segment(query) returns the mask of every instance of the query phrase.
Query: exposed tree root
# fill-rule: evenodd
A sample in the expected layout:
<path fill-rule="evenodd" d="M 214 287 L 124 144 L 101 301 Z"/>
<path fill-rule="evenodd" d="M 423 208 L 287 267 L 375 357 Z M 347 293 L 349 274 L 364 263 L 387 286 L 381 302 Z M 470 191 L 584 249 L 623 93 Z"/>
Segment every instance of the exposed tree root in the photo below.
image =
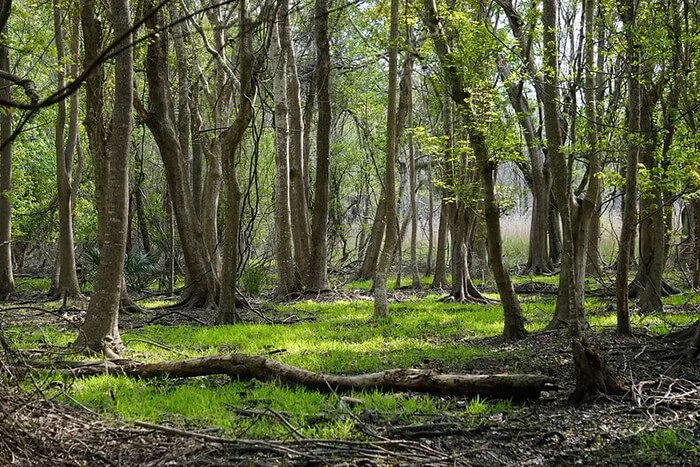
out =
<path fill-rule="evenodd" d="M 483 297 L 480 298 L 465 294 L 457 296 L 451 294 L 444 297 L 439 300 L 440 302 L 445 303 L 475 304 L 480 304 L 484 305 L 493 303 L 487 299 Z"/>
<path fill-rule="evenodd" d="M 245 380 L 278 381 L 290 386 L 307 388 L 325 392 L 373 389 L 473 396 L 477 395 L 496 398 L 530 399 L 539 397 L 542 391 L 557 390 L 554 380 L 548 376 L 529 374 L 497 375 L 442 374 L 431 370 L 413 369 L 396 369 L 373 373 L 349 376 L 316 373 L 263 357 L 241 354 L 228 354 L 177 361 L 143 363 L 121 360 L 94 362 L 72 363 L 69 369 L 59 370 L 66 376 L 81 377 L 102 374 L 121 374 L 139 378 L 170 377 L 194 377 L 221 374 Z"/>
<path fill-rule="evenodd" d="M 692 360 L 696 358 L 700 355 L 700 319 L 690 326 L 679 331 L 674 332 L 667 335 L 666 338 L 676 341 L 686 341 L 687 345 L 686 354 L 688 359 Z"/>
<path fill-rule="evenodd" d="M 571 341 L 575 371 L 576 383 L 576 387 L 573 393 L 569 397 L 569 401 L 573 403 L 580 403 L 588 400 L 601 394 L 614 395 L 622 395 L 629 391 L 617 380 L 605 362 L 603 357 L 594 351 L 584 338 L 572 338 Z"/>

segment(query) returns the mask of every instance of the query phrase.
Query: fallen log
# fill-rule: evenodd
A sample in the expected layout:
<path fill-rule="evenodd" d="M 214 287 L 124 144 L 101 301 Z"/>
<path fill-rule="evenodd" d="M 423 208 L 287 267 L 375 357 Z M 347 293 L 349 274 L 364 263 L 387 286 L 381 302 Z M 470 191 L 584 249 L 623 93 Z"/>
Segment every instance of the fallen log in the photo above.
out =
<path fill-rule="evenodd" d="M 304 387 L 324 392 L 362 390 L 381 390 L 410 391 L 472 397 L 476 395 L 493 398 L 531 399 L 539 397 L 542 391 L 558 390 L 552 378 L 543 375 L 527 374 L 497 374 L 493 375 L 447 374 L 421 369 L 394 369 L 372 373 L 348 376 L 317 373 L 296 367 L 265 357 L 242 354 L 226 354 L 184 360 L 141 363 L 129 360 L 105 360 L 97 362 L 75 363 L 66 368 L 53 370 L 72 377 L 83 377 L 102 374 L 123 375 L 142 378 L 171 377 L 196 377 L 212 375 L 224 375 L 243 380 L 278 381 L 291 387 Z"/>

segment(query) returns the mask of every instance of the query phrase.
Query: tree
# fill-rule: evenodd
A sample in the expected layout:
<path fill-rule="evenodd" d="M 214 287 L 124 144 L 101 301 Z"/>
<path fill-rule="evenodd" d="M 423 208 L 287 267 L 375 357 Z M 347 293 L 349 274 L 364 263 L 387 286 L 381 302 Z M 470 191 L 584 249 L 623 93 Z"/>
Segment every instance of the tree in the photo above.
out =
<path fill-rule="evenodd" d="M 257 92 L 257 72 L 262 60 L 258 60 L 254 54 L 252 45 L 253 27 L 249 18 L 247 1 L 239 0 L 239 43 L 239 81 L 241 85 L 238 112 L 232 124 L 222 136 L 223 167 L 225 175 L 226 200 L 224 233 L 223 238 L 223 265 L 221 277 L 221 292 L 217 322 L 228 324 L 240 321 L 240 317 L 237 312 L 238 300 L 236 292 L 239 255 L 239 232 L 241 197 L 241 191 L 237 179 L 236 164 L 238 156 L 242 153 L 241 146 L 245 131 L 252 120 Z"/>
<path fill-rule="evenodd" d="M 330 209 L 330 141 L 332 117 L 330 93 L 329 89 L 331 65 L 328 17 L 329 17 L 328 0 L 316 0 L 314 10 L 314 41 L 316 49 L 316 62 L 314 70 L 315 94 L 318 110 L 318 116 L 316 138 L 316 174 L 314 190 L 314 203 L 311 228 L 311 261 L 307 286 L 311 290 L 325 290 L 328 286 L 327 269 L 328 258 L 327 227 Z"/>
<path fill-rule="evenodd" d="M 495 194 L 495 181 L 494 176 L 496 165 L 490 154 L 486 139 L 485 126 L 474 114 L 474 97 L 469 91 L 462 75 L 453 59 L 454 55 L 448 44 L 445 30 L 438 17 L 435 4 L 428 0 L 424 0 L 424 20 L 433 38 L 434 49 L 439 59 L 441 70 L 448 87 L 451 98 L 459 109 L 483 186 L 484 206 L 484 213 L 488 238 L 488 246 L 489 264 L 497 286 L 504 312 L 504 325 L 503 336 L 508 340 L 522 339 L 526 334 L 522 312 L 507 269 L 503 264 L 499 206 Z"/>
<path fill-rule="evenodd" d="M 637 219 L 637 168 L 640 150 L 638 136 L 640 129 L 640 115 L 641 93 L 639 78 L 640 64 L 639 66 L 640 52 L 637 39 L 636 20 L 636 3 L 632 0 L 627 0 L 621 12 L 625 35 L 628 72 L 627 84 L 628 98 L 628 115 L 627 128 L 629 133 L 626 166 L 625 191 L 617 263 L 616 283 L 617 319 L 617 332 L 622 335 L 630 335 L 628 276 L 631 240 L 633 236 Z"/>
<path fill-rule="evenodd" d="M 126 48 L 115 57 L 114 79 L 115 90 L 110 133 L 106 154 L 109 171 L 109 176 L 103 213 L 108 215 L 98 217 L 98 222 L 102 224 L 104 233 L 103 250 L 95 281 L 94 291 L 89 304 L 81 334 L 74 345 L 110 355 L 118 354 L 122 346 L 118 328 L 118 315 L 120 303 L 127 232 L 128 202 L 129 151 L 132 120 L 133 90 L 133 53 L 131 48 Z M 131 25 L 129 0 L 111 0 L 111 18 L 116 38 L 122 39 L 124 43 L 130 43 L 131 36 L 130 31 Z M 94 2 L 87 0 L 83 7 L 83 17 L 94 15 Z M 85 40 L 90 40 L 91 36 L 86 35 Z"/>
<path fill-rule="evenodd" d="M 58 109 L 55 130 L 55 141 L 59 215 L 58 265 L 58 278 L 54 292 L 55 297 L 73 298 L 81 295 L 78 282 L 75 258 L 73 230 L 73 186 L 72 173 L 73 161 L 78 144 L 79 92 L 71 94 L 69 101 L 70 107 L 68 114 L 68 135 L 65 134 L 66 116 L 66 100 L 57 103 Z M 60 91 L 66 84 L 65 78 L 67 70 L 63 26 L 64 22 L 71 25 L 70 50 L 72 63 L 70 67 L 70 74 L 74 79 L 78 74 L 77 58 L 80 50 L 79 22 L 76 14 L 64 15 L 58 0 L 54 0 L 54 26 L 57 55 L 57 60 L 59 64 L 57 86 Z"/>
<path fill-rule="evenodd" d="M 375 292 L 373 317 L 382 318 L 388 316 L 388 306 L 386 281 L 398 236 L 397 227 L 395 184 L 395 170 L 397 147 L 396 133 L 397 129 L 397 93 L 398 81 L 397 77 L 398 59 L 398 36 L 399 4 L 398 0 L 391 0 L 390 7 L 389 49 L 387 122 L 386 139 L 386 162 L 384 179 L 385 220 L 386 224 L 383 246 L 375 273 L 374 286 Z"/>
<path fill-rule="evenodd" d="M 183 301 L 183 305 L 188 307 L 217 306 L 219 295 L 219 279 L 211 265 L 211 255 L 205 243 L 202 227 L 194 207 L 194 200 L 177 131 L 174 112 L 174 106 L 170 90 L 167 34 L 156 34 L 148 44 L 145 66 L 149 95 L 149 110 L 142 115 L 158 146 L 165 170 L 169 193 L 172 200 L 173 208 L 189 281 L 186 296 Z M 149 16 L 146 25 L 151 32 L 163 25 L 163 16 L 160 11 Z"/>
<path fill-rule="evenodd" d="M 12 263 L 12 248 L 11 215 L 12 207 L 9 195 L 12 188 L 12 143 L 11 138 L 13 133 L 12 126 L 13 114 L 10 108 L 3 108 L 0 118 L 0 142 L 3 146 L 0 150 L 0 295 L 4 298 L 15 291 Z M 7 34 L 7 22 L 12 6 L 12 1 L 5 1 L 0 6 L 0 30 L 3 36 Z M 0 46 L 0 73 L 10 73 L 9 47 L 3 42 Z M 0 76 L 0 98 L 10 101 L 11 97 L 10 80 Z"/>

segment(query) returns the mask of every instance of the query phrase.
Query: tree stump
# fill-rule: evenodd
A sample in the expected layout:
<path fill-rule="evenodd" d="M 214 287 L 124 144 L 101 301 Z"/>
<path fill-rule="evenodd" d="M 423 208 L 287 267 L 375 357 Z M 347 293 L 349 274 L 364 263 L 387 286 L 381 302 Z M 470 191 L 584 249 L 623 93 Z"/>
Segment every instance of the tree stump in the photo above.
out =
<path fill-rule="evenodd" d="M 584 402 L 600 394 L 615 395 L 621 395 L 626 393 L 627 389 L 618 380 L 613 374 L 605 362 L 604 358 L 592 349 L 584 338 L 572 338 L 572 349 L 574 362 L 576 382 L 576 388 L 569 398 L 569 402 L 576 403 Z"/>

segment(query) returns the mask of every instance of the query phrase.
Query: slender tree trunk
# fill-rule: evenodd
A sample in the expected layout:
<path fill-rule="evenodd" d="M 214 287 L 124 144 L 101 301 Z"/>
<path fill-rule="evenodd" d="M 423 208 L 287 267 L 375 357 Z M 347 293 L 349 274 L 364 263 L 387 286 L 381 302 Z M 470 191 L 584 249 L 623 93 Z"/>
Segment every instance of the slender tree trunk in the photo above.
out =
<path fill-rule="evenodd" d="M 561 261 L 561 270 L 555 315 L 550 323 L 549 327 L 556 327 L 567 324 L 572 335 L 578 336 L 580 330 L 576 309 L 577 304 L 575 282 L 576 278 L 573 225 L 571 202 L 571 190 L 569 172 L 565 155 L 562 150 L 562 137 L 558 107 L 558 68 L 556 30 L 557 11 L 556 0 L 544 0 L 543 5 L 542 23 L 544 28 L 544 53 L 543 64 L 545 70 L 543 88 L 543 106 L 548 153 L 552 174 L 554 196 L 561 219 L 562 242 Z"/>
<path fill-rule="evenodd" d="M 327 265 L 327 253 L 328 249 L 327 228 L 330 210 L 330 138 L 332 117 L 329 86 L 331 58 L 328 19 L 328 0 L 316 0 L 314 12 L 315 16 L 314 36 L 316 48 L 315 85 L 318 114 L 316 141 L 316 175 L 314 193 L 314 204 L 312 220 L 311 241 L 311 255 L 310 276 L 307 282 L 309 290 L 322 290 L 328 288 Z"/>
<path fill-rule="evenodd" d="M 592 224 L 598 220 L 596 214 L 599 204 L 601 185 L 600 179 L 598 175 L 602 168 L 600 161 L 598 143 L 598 135 L 595 87 L 596 83 L 594 73 L 595 60 L 594 51 L 595 36 L 594 31 L 594 22 L 595 0 L 586 0 L 584 20 L 585 36 L 585 86 L 584 93 L 586 120 L 586 128 L 585 139 L 588 155 L 588 184 L 585 195 L 581 201 L 575 218 L 574 243 L 576 314 L 578 320 L 583 321 L 584 313 L 584 300 L 586 269 L 588 258 L 589 237 L 592 229 Z"/>
<path fill-rule="evenodd" d="M 624 9 L 621 15 L 624 23 L 628 65 L 628 128 L 629 134 L 626 167 L 625 194 L 623 205 L 622 222 L 620 234 L 616 276 L 617 324 L 617 332 L 622 335 L 631 335 L 631 329 L 629 313 L 628 275 L 631 252 L 630 241 L 634 234 L 637 218 L 637 166 L 639 158 L 639 145 L 637 140 L 640 127 L 640 116 L 641 90 L 638 75 L 640 70 L 639 61 L 640 55 L 636 35 L 636 3 L 632 0 L 626 0 Z"/>
<path fill-rule="evenodd" d="M 12 144 L 9 140 L 12 134 L 12 123 L 13 113 L 6 108 L 0 117 L 0 142 L 3 146 L 0 156 L 0 299 L 4 299 L 15 291 L 12 263 L 11 208 L 10 194 L 12 187 Z M 0 70 L 10 72 L 9 49 L 7 45 L 0 45 Z M 0 78 L 0 98 L 10 101 L 11 95 L 9 81 Z M 3 36 L 7 35 L 7 26 L 2 31 Z"/>
<path fill-rule="evenodd" d="M 382 192 L 377 207 L 371 230 L 369 241 L 367 246 L 362 264 L 357 275 L 357 279 L 373 279 L 380 251 L 386 225 L 385 212 L 385 208 L 386 204 L 383 190 Z"/>
<path fill-rule="evenodd" d="M 433 271 L 433 259 L 434 237 L 434 189 L 432 179 L 432 165 L 429 160 L 428 167 L 428 212 L 427 221 L 428 243 L 428 248 L 426 262 L 425 277 L 430 276 Z"/>
<path fill-rule="evenodd" d="M 301 291 L 300 284 L 295 269 L 293 257 L 294 253 L 292 236 L 289 179 L 289 112 L 287 104 L 288 93 L 286 76 L 287 68 L 287 55 L 282 42 L 284 18 L 288 13 L 283 4 L 278 11 L 272 36 L 271 51 L 274 74 L 273 79 L 275 138 L 276 165 L 274 206 L 275 230 L 276 235 L 275 244 L 275 256 L 278 276 L 277 295 L 283 299 Z"/>
<path fill-rule="evenodd" d="M 448 221 L 446 210 L 447 208 L 447 204 L 444 198 L 442 199 L 440 212 L 436 250 L 436 259 L 435 270 L 431 287 L 434 288 L 445 288 L 448 284 L 446 272 L 447 233 Z"/>
<path fill-rule="evenodd" d="M 73 93 L 69 99 L 70 107 L 67 139 L 65 134 L 66 114 L 66 101 L 58 102 L 55 137 L 57 173 L 59 224 L 58 253 L 59 257 L 58 266 L 59 272 L 55 295 L 69 298 L 80 296 L 75 259 L 73 233 L 72 202 L 72 167 L 78 139 L 78 99 L 79 93 Z M 55 38 L 59 68 L 57 84 L 59 89 L 64 88 L 67 65 L 63 62 L 65 58 L 65 51 L 63 25 L 65 17 L 60 7 L 58 0 L 54 0 L 54 22 Z M 79 51 L 79 24 L 77 18 L 73 18 L 71 32 L 72 36 L 70 46 L 72 56 L 77 58 Z M 70 66 L 71 76 L 78 76 L 77 63 Z"/>
<path fill-rule="evenodd" d="M 199 96 L 199 82 L 195 82 L 191 90 L 190 108 L 191 126 L 192 161 L 191 168 L 191 182 L 195 212 L 201 219 L 202 199 L 202 166 L 204 158 L 204 139 L 202 133 L 203 123 L 199 108 L 200 103 Z"/>
<path fill-rule="evenodd" d="M 239 11 L 240 31 L 238 39 L 240 43 L 239 56 L 239 80 L 241 87 L 238 112 L 232 125 L 226 131 L 222 137 L 222 147 L 224 151 L 223 166 L 226 176 L 226 218 L 223 242 L 224 259 L 221 280 L 222 284 L 218 319 L 219 323 L 234 323 L 240 321 L 240 317 L 237 312 L 236 281 L 239 253 L 239 230 L 241 195 L 236 172 L 236 158 L 239 152 L 245 131 L 248 127 L 253 117 L 253 106 L 257 95 L 256 62 L 252 45 L 252 36 L 253 32 L 248 15 L 247 0 L 239 0 Z"/>
<path fill-rule="evenodd" d="M 533 201 L 528 251 L 527 271 L 531 274 L 539 274 L 551 272 L 552 268 L 548 254 L 548 233 L 551 183 L 547 175 L 546 158 L 532 120 L 530 105 L 522 92 L 524 80 L 507 85 L 507 91 L 512 107 L 517 113 L 519 122 L 523 132 L 530 157 L 531 175 L 531 188 L 533 196 Z M 498 63 L 501 78 L 505 82 L 511 78 L 511 71 L 507 63 L 503 58 L 499 58 Z"/>
<path fill-rule="evenodd" d="M 167 45 L 167 35 L 160 34 L 148 43 L 147 56 L 145 62 L 146 75 L 148 84 L 150 106 L 146 120 L 147 125 L 151 131 L 158 146 L 165 168 L 167 183 L 173 206 L 173 211 L 184 256 L 186 272 L 190 278 L 184 304 L 190 307 L 215 306 L 218 301 L 219 287 L 219 279 L 212 268 L 209 252 L 205 244 L 202 227 L 196 214 L 192 192 L 189 185 L 189 178 L 177 135 L 168 74 Z M 147 27 L 151 30 L 156 30 L 162 23 L 162 13 L 158 13 L 148 18 Z"/>
<path fill-rule="evenodd" d="M 284 0 L 279 7 L 287 10 L 281 25 L 281 45 L 286 57 L 287 99 L 289 114 L 289 165 L 290 205 L 295 218 L 292 224 L 292 233 L 294 248 L 294 260 L 298 275 L 305 282 L 310 274 L 311 246 L 311 229 L 309 217 L 308 194 L 304 180 L 304 174 L 306 170 L 304 166 L 304 123 L 301 100 L 300 85 L 289 17 L 289 0 Z"/>
<path fill-rule="evenodd" d="M 484 207 L 488 237 L 489 263 L 496 282 L 504 311 L 504 327 L 503 336 L 507 339 L 518 339 L 525 336 L 524 319 L 507 270 L 503 264 L 500 225 L 500 216 L 498 204 L 495 195 L 494 164 L 490 156 L 482 123 L 477 121 L 472 106 L 471 96 L 450 58 L 451 52 L 445 36 L 440 26 L 434 4 L 429 0 L 424 0 L 425 12 L 424 20 L 434 37 L 434 44 L 453 102 L 461 109 L 461 115 L 484 187 Z"/>
<path fill-rule="evenodd" d="M 108 150 L 111 168 L 110 172 L 108 197 L 106 207 L 109 215 L 98 220 L 105 224 L 103 250 L 95 281 L 95 290 L 91 298 L 80 337 L 75 345 L 107 354 L 118 354 L 122 347 L 118 329 L 118 320 L 126 241 L 126 225 L 128 197 L 129 152 L 133 95 L 133 56 L 131 48 L 125 48 L 115 59 L 115 94 Z M 116 38 L 125 35 L 131 26 L 130 13 L 128 0 L 111 0 L 111 16 Z M 124 42 L 130 43 L 131 39 L 128 35 Z"/>
<path fill-rule="evenodd" d="M 386 161 L 384 187 L 386 220 L 385 240 L 376 271 L 374 285 L 375 290 L 374 301 L 374 318 L 382 318 L 388 316 L 388 305 L 386 281 L 397 238 L 396 202 L 395 197 L 395 170 L 397 147 L 396 135 L 397 127 L 397 93 L 398 81 L 397 77 L 398 65 L 398 43 L 399 0 L 390 0 L 390 13 L 388 83 L 387 126 L 386 149 Z"/>

